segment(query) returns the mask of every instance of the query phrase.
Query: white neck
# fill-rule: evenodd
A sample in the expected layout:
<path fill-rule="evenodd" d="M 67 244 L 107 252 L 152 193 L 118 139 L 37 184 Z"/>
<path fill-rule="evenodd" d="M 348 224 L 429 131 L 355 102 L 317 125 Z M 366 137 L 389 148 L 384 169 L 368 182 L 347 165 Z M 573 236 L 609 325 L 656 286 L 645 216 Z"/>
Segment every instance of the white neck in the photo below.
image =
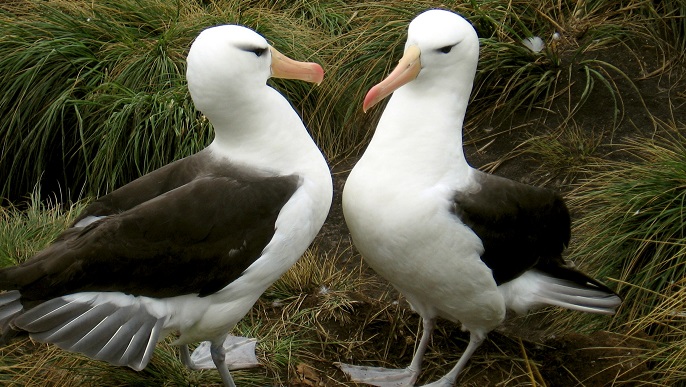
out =
<path fill-rule="evenodd" d="M 430 184 L 440 181 L 447 173 L 464 171 L 470 168 L 464 156 L 462 142 L 462 128 L 471 85 L 458 92 L 454 88 L 446 90 L 445 86 L 428 91 L 422 84 L 413 81 L 394 92 L 377 127 L 375 134 L 361 162 L 373 162 L 385 169 L 394 169 L 399 173 L 404 175 L 411 174 Z"/>
<path fill-rule="evenodd" d="M 299 117 L 282 95 L 270 87 L 266 86 L 255 92 L 248 99 L 246 95 L 223 104 L 215 103 L 204 107 L 203 111 L 212 123 L 215 131 L 215 138 L 209 147 L 213 154 L 237 162 L 272 171 L 275 165 L 280 165 L 282 169 L 274 172 L 281 174 L 301 173 L 311 169 L 308 161 L 314 157 L 324 158 L 312 140 Z"/>

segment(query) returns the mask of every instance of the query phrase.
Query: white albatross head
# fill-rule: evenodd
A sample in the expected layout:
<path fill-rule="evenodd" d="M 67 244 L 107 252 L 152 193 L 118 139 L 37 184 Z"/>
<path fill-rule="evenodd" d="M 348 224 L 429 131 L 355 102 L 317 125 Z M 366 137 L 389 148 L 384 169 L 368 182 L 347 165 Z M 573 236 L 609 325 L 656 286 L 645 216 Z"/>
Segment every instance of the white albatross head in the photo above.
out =
<path fill-rule="evenodd" d="M 405 51 L 396 68 L 381 82 L 370 89 L 365 98 L 362 109 L 366 111 L 399 88 L 408 83 L 430 85 L 426 87 L 465 87 L 467 90 L 458 90 L 463 94 L 469 95 L 478 63 L 479 47 L 478 37 L 472 25 L 462 17 L 450 11 L 434 9 L 421 13 L 409 24 L 407 41 L 405 45 Z"/>
<path fill-rule="evenodd" d="M 292 60 L 274 49 L 261 35 L 246 27 L 235 25 L 220 25 L 203 30 L 194 41 L 187 56 L 187 82 L 193 100 L 197 108 L 204 112 L 213 108 L 218 104 L 226 105 L 226 101 L 220 101 L 226 98 L 238 97 L 250 95 L 251 91 L 267 87 L 266 83 L 269 77 L 301 80 L 318 84 L 323 80 L 324 72 L 319 64 Z"/>

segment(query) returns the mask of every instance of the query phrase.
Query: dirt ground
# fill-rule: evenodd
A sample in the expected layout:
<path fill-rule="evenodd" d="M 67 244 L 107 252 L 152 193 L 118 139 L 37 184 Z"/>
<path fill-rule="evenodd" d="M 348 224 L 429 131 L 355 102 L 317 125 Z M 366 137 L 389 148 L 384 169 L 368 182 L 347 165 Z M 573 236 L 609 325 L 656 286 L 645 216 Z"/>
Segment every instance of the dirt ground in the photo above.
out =
<path fill-rule="evenodd" d="M 588 335 L 574 333 L 552 336 L 545 333 L 545 321 L 517 319 L 507 321 L 502 328 L 490 334 L 488 339 L 477 352 L 460 379 L 459 385 L 487 386 L 508 385 L 533 385 L 526 375 L 537 374 L 536 384 L 552 386 L 600 386 L 620 384 L 635 377 L 646 370 L 646 365 L 629 359 L 644 345 L 639 338 L 628 343 L 618 333 L 598 332 Z M 656 134 L 649 115 L 665 121 L 686 122 L 683 68 L 677 67 L 662 75 L 646 76 L 661 66 L 648 42 L 645 47 L 635 51 L 617 47 L 594 53 L 595 57 L 618 66 L 634 81 L 646 106 L 626 80 L 617 77 L 616 82 L 622 92 L 623 118 L 619 126 L 613 129 L 611 112 L 614 106 L 610 94 L 599 87 L 584 106 L 574 117 L 573 123 L 581 128 L 603 134 L 602 146 L 597 149 L 600 157 L 627 157 L 619 152 L 612 152 L 624 139 L 641 136 L 650 137 Z M 465 135 L 465 153 L 472 166 L 481 167 L 503 159 L 529 137 L 558 128 L 566 117 L 568 100 L 560 98 L 550 111 L 513 116 L 510 122 L 495 127 L 484 124 L 471 128 Z M 356 364 L 409 366 L 420 319 L 400 297 L 400 302 L 387 308 L 388 320 L 365 326 L 364 337 L 373 338 L 367 345 L 369 352 L 361 349 L 354 353 Z M 335 184 L 334 204 L 327 221 L 315 243 L 320 252 L 343 252 L 341 266 L 356 267 L 359 263 L 359 255 L 351 245 L 341 208 L 341 192 L 350 169 L 355 165 L 356 157 L 335 163 L 332 167 Z M 545 166 L 533 155 L 527 154 L 512 158 L 500 165 L 493 173 L 530 184 L 543 184 L 564 194 L 570 190 L 575 179 L 584 178 L 580 175 L 550 175 Z M 460 330 L 458 325 L 448 321 L 440 321 L 426 357 L 431 357 L 432 348 L 442 348 L 441 352 L 454 354 L 449 358 L 437 359 L 446 364 L 433 375 L 421 374 L 420 383 L 434 381 L 451 368 L 467 345 L 468 335 Z M 356 310 L 353 324 L 331 324 L 332 336 L 347 337 L 359 326 L 368 322 L 368 314 L 376 312 L 364 308 L 379 308 L 367 293 Z M 297 385 L 338 385 L 332 380 L 345 381 L 346 377 L 330 363 L 317 365 L 318 372 L 306 373 L 302 381 L 292 381 Z M 365 355 L 373 353 L 372 348 L 387 354 L 384 359 L 370 358 L 365 362 Z M 577 83 L 571 89 L 571 100 L 584 86 Z M 523 358 L 531 360 L 536 368 L 528 372 Z M 390 287 L 390 300 L 397 296 Z M 369 276 L 376 275 L 369 269 Z"/>

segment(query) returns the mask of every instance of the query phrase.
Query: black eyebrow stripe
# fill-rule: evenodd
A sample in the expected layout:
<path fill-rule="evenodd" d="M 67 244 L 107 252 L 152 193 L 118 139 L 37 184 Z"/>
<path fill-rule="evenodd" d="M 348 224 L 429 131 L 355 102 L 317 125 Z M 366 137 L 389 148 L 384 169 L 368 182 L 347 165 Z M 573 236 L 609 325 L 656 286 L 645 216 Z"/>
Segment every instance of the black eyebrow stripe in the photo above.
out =
<path fill-rule="evenodd" d="M 261 52 L 265 52 L 268 48 L 268 46 L 247 45 L 240 45 L 236 46 L 241 50 L 254 53 Z"/>

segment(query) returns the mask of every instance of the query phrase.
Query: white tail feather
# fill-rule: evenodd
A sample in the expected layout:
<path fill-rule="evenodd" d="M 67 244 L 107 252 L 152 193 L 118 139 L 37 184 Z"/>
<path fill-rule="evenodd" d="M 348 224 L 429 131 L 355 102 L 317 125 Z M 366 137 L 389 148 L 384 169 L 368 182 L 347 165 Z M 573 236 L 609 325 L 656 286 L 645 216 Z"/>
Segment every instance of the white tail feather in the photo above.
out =
<path fill-rule="evenodd" d="M 579 311 L 603 314 L 614 314 L 616 308 L 621 304 L 621 299 L 616 295 L 597 288 L 593 284 L 581 285 L 574 282 L 550 276 L 537 270 L 529 270 L 517 278 L 499 286 L 499 290 L 503 296 L 508 308 L 520 314 L 524 314 L 528 311 L 548 305 L 553 305 Z"/>

